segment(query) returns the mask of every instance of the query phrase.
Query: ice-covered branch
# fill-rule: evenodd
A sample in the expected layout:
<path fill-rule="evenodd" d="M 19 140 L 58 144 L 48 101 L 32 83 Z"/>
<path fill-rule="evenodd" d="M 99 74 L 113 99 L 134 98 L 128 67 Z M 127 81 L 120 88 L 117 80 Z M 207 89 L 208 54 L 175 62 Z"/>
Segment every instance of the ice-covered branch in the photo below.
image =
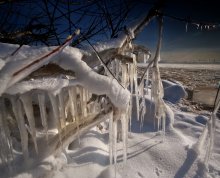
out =
<path fill-rule="evenodd" d="M 67 47 L 55 55 L 51 55 L 44 61 L 40 61 L 39 63 L 35 63 L 37 54 L 43 54 L 48 52 L 48 50 L 50 54 L 51 48 L 39 48 L 37 49 L 26 46 L 20 50 L 20 53 L 16 56 L 18 59 L 14 57 L 10 59 L 12 60 L 6 64 L 1 71 L 0 76 L 1 84 L 1 93 L 4 93 L 6 89 L 7 89 L 17 82 L 29 75 L 32 72 L 51 61 L 53 61 L 58 64 L 65 69 L 69 70 L 74 71 L 77 79 L 81 85 L 90 90 L 93 94 L 101 95 L 105 94 L 109 97 L 112 102 L 116 107 L 125 108 L 129 101 L 130 95 L 129 91 L 125 89 L 114 79 L 104 76 L 98 74 L 91 69 L 82 59 L 82 54 L 79 50 L 75 48 Z M 29 60 L 30 51 L 34 53 Z M 34 63 L 34 66 L 30 65 Z M 23 70 L 21 73 L 21 68 Z M 55 46 L 52 50 L 54 50 Z"/>
<path fill-rule="evenodd" d="M 122 87 L 116 80 L 106 76 L 100 75 L 93 71 L 85 62 L 81 60 L 82 56 L 82 55 L 79 50 L 74 48 L 68 47 L 66 47 L 60 55 L 60 59 L 56 62 L 65 69 L 72 70 L 75 72 L 76 77 L 79 81 L 82 86 L 90 90 L 90 92 L 95 93 L 93 94 L 101 95 L 105 94 L 109 97 L 111 101 L 116 107 L 123 108 L 127 108 L 127 104 L 129 103 L 130 97 L 130 92 L 126 89 L 122 88 Z"/>
<path fill-rule="evenodd" d="M 158 67 L 158 63 L 160 59 L 160 54 L 162 43 L 162 39 L 163 25 L 163 21 L 162 16 L 160 16 L 158 17 L 159 27 L 159 34 L 157 46 L 156 50 L 155 57 L 150 61 L 145 69 L 145 70 L 142 76 L 141 77 L 139 85 L 141 85 L 142 84 L 146 74 L 148 71 L 150 66 L 153 64 L 153 65 Z"/>
<path fill-rule="evenodd" d="M 162 43 L 162 39 L 163 25 L 163 20 L 162 16 L 160 16 L 156 19 L 158 20 L 159 28 L 159 35 L 157 47 L 155 56 L 154 61 L 154 65 L 152 66 L 158 67 L 158 63 L 160 60 L 160 54 Z"/>

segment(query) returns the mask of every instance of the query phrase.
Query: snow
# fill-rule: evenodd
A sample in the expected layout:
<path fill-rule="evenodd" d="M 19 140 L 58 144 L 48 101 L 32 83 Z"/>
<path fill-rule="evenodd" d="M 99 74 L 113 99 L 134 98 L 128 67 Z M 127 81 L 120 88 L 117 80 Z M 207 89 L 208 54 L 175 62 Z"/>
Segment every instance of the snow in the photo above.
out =
<path fill-rule="evenodd" d="M 77 49 L 66 47 L 63 52 L 63 53 L 59 55 L 62 60 L 58 61 L 58 64 L 62 67 L 66 69 L 72 69 L 76 74 L 76 78 L 80 81 L 80 85 L 90 90 L 90 92 L 95 93 L 93 94 L 101 95 L 106 94 L 110 99 L 115 106 L 120 108 L 125 109 L 129 103 L 130 97 L 129 98 L 130 92 L 126 89 L 122 88 L 121 86 L 116 79 L 113 79 L 106 76 L 100 75 L 93 71 L 86 63 L 81 60 L 81 53 Z"/>
<path fill-rule="evenodd" d="M 75 139 L 73 146 L 62 153 L 57 155 L 51 156 L 44 160 L 36 168 L 20 174 L 18 177 L 28 178 L 35 177 L 43 177 L 68 178 L 72 177 L 89 178 L 107 178 L 111 177 L 124 178 L 145 178 L 150 177 L 154 178 L 161 177 L 173 177 L 177 178 L 182 177 L 219 177 L 220 173 L 219 165 L 220 163 L 220 155 L 218 138 L 220 138 L 220 122 L 216 119 L 216 127 L 215 138 L 213 148 L 213 153 L 207 166 L 204 163 L 206 152 L 206 146 L 200 142 L 206 142 L 203 135 L 204 125 L 209 119 L 205 116 L 182 112 L 172 105 L 166 105 L 166 126 L 165 137 L 160 132 L 156 132 L 153 119 L 154 115 L 154 103 L 152 103 L 150 95 L 145 95 L 146 109 L 152 111 L 146 113 L 143 127 L 140 131 L 139 122 L 136 118 L 136 107 L 133 105 L 132 128 L 127 141 L 127 161 L 123 164 L 125 142 L 118 142 L 115 134 L 116 132 L 111 130 L 116 128 L 117 122 L 113 122 L 113 118 L 109 117 L 110 121 L 110 132 L 104 128 L 101 132 L 96 126 L 80 137 L 81 141 L 79 145 Z M 109 151 L 112 158 L 117 159 L 117 165 L 111 165 L 109 161 Z M 108 137 L 111 141 L 109 143 L 114 150 L 109 150 L 108 141 Z M 126 132 L 123 131 L 123 138 L 126 137 Z M 122 129 L 125 126 L 122 119 Z M 134 95 L 133 100 L 136 100 Z M 112 133 L 109 136 L 108 132 Z M 174 122 L 171 124 L 168 122 Z"/>
<path fill-rule="evenodd" d="M 164 89 L 164 94 L 163 99 L 172 103 L 175 104 L 179 102 L 181 98 L 185 98 L 187 95 L 187 94 L 183 86 L 179 84 L 176 84 L 172 82 L 166 81 L 167 82 L 162 81 Z"/>
<path fill-rule="evenodd" d="M 12 95 L 25 93 L 32 90 L 42 90 L 50 92 L 56 94 L 60 93 L 60 90 L 65 87 L 69 85 L 69 80 L 65 79 L 56 78 L 48 77 L 50 78 L 34 79 L 30 81 L 23 81 L 19 83 L 17 83 L 11 87 L 6 91 L 6 93 Z"/>
<path fill-rule="evenodd" d="M 119 144 L 118 153 L 118 163 L 116 171 L 114 166 L 109 166 L 108 151 L 108 146 L 106 142 L 108 135 L 107 131 L 101 132 L 95 128 L 92 129 L 87 133 L 81 137 L 81 144 L 77 148 L 76 143 L 73 150 L 67 150 L 67 155 L 62 154 L 48 161 L 49 162 L 53 162 L 51 166 L 54 167 L 47 170 L 46 168 L 40 171 L 47 173 L 50 169 L 52 177 L 68 178 L 73 177 L 89 178 L 87 177 L 96 178 L 107 178 L 116 176 L 118 178 L 122 177 L 125 178 L 131 178 L 150 177 L 154 178 L 161 177 L 173 177 L 177 178 L 182 177 L 193 177 L 199 176 L 204 177 L 202 171 L 207 171 L 206 168 L 201 166 L 200 162 L 203 158 L 203 149 L 199 157 L 191 148 L 193 144 L 197 141 L 199 135 L 202 131 L 203 125 L 196 122 L 195 118 L 198 117 L 194 114 L 186 114 L 173 108 L 172 109 L 175 115 L 179 115 L 179 117 L 175 117 L 174 129 L 167 130 L 164 142 L 161 142 L 161 135 L 149 130 L 152 130 L 151 126 L 145 125 L 144 131 L 140 133 L 138 128 L 138 133 L 132 132 L 132 134 L 129 138 L 128 145 L 128 159 L 125 165 L 121 162 L 120 163 L 122 153 L 120 149 L 124 146 Z M 209 169 L 211 177 L 219 177 L 219 166 L 220 161 L 218 157 L 219 155 L 219 147 L 215 147 L 220 143 L 216 140 L 213 154 L 216 156 L 211 159 Z M 220 124 L 217 120 L 217 129 L 220 130 Z M 217 132 L 216 138 L 220 138 L 219 132 Z M 44 161 L 41 166 L 49 164 Z M 32 175 L 36 175 L 36 173 L 33 169 Z M 194 121 L 190 123 L 186 119 Z M 138 120 L 134 119 L 135 123 Z M 23 174 L 23 177 L 28 176 Z"/>

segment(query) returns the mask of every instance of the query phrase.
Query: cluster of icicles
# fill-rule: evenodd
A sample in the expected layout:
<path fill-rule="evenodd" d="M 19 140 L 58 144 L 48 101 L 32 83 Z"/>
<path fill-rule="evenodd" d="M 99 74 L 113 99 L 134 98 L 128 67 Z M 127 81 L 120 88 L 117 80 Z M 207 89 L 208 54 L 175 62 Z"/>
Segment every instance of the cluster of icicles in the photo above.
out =
<path fill-rule="evenodd" d="M 16 120 L 20 135 L 20 139 L 22 151 L 25 161 L 27 161 L 29 157 L 29 145 L 30 147 L 29 134 L 30 134 L 35 150 L 36 154 L 38 154 L 38 149 L 37 138 L 40 134 L 46 137 L 47 142 L 52 135 L 47 133 L 51 126 L 51 120 L 53 126 L 57 131 L 59 135 L 64 128 L 69 124 L 76 124 L 78 139 L 80 134 L 80 125 L 87 121 L 87 116 L 96 114 L 101 111 L 101 107 L 94 101 L 93 103 L 87 104 L 92 94 L 84 88 L 79 86 L 72 86 L 61 89 L 59 93 L 55 94 L 48 91 L 34 90 L 23 94 L 9 95 L 4 95 L 0 99 L 1 110 L 0 113 L 0 126 L 1 132 L 0 143 L 0 153 L 1 159 L 4 164 L 8 163 L 13 160 L 12 147 L 12 142 L 10 136 L 12 131 L 9 130 L 7 118 L 11 117 Z M 36 127 L 36 121 L 38 122 Z M 11 113 L 10 108 L 12 111 Z"/>
<path fill-rule="evenodd" d="M 84 122 L 88 115 L 99 113 L 102 109 L 100 103 L 88 103 L 92 95 L 89 91 L 82 87 L 76 85 L 76 86 L 66 86 L 62 88 L 57 92 L 46 91 L 42 89 L 33 90 L 20 94 L 18 93 L 13 95 L 5 94 L 0 98 L 1 109 L 0 114 L 0 126 L 1 130 L 0 145 L 0 154 L 2 162 L 6 164 L 13 160 L 13 148 L 11 138 L 10 139 L 11 132 L 7 124 L 9 116 L 14 118 L 16 121 L 18 129 L 19 129 L 21 146 L 24 158 L 27 162 L 29 158 L 29 148 L 31 143 L 34 146 L 36 154 L 38 154 L 38 147 L 37 136 L 40 132 L 48 141 L 48 122 L 53 120 L 55 127 L 57 130 L 59 135 L 62 129 L 65 129 L 66 125 L 70 123 L 76 123 L 77 133 L 80 136 L 80 125 Z M 138 86 L 138 78 L 136 56 L 130 52 L 128 55 L 133 59 L 133 63 L 126 63 L 116 59 L 111 62 L 109 68 L 114 75 L 114 76 L 123 87 L 129 89 L 131 93 L 135 95 L 135 104 L 132 104 L 132 97 L 130 97 L 130 102 L 126 110 L 124 110 L 114 107 L 112 114 L 109 120 L 109 148 L 110 164 L 117 163 L 117 150 L 118 130 L 120 130 L 123 144 L 123 159 L 126 163 L 127 157 L 128 127 L 131 129 L 132 109 L 132 105 L 136 105 L 137 115 L 137 119 L 140 120 L 140 126 L 143 127 L 144 120 L 144 116 L 146 112 L 144 94 L 145 96 L 145 91 L 144 87 L 148 84 L 148 72 L 144 83 Z M 36 120 L 41 120 L 41 127 L 35 125 Z M 36 116 L 36 107 L 38 110 L 40 116 Z M 29 141 L 29 134 L 30 136 L 32 141 Z M 117 129 L 121 126 L 121 130 Z M 8 108 L 11 108 L 12 112 Z M 61 137 L 60 142 L 62 143 Z"/>
<path fill-rule="evenodd" d="M 118 118 L 120 117 L 122 127 L 122 131 L 123 149 L 124 150 L 123 154 L 124 162 L 126 162 L 127 158 L 127 147 L 128 131 L 131 130 L 132 118 L 132 107 L 136 106 L 136 117 L 140 124 L 140 129 L 141 131 L 144 125 L 145 116 L 146 112 L 145 95 L 151 93 L 147 90 L 149 90 L 149 70 L 147 70 L 143 78 L 143 82 L 138 83 L 138 79 L 140 78 L 140 74 L 138 74 L 137 65 L 136 55 L 129 52 L 125 52 L 125 56 L 128 56 L 132 58 L 132 63 L 128 62 L 122 62 L 123 60 L 114 59 L 110 64 L 109 67 L 115 78 L 120 82 L 123 87 L 128 89 L 135 98 L 133 101 L 133 97 L 130 97 L 130 102 L 126 112 L 120 113 L 116 112 L 116 116 L 112 117 L 110 120 L 109 128 L 110 132 L 110 143 L 109 141 L 110 149 L 110 164 L 117 163 L 117 130 Z M 162 129 L 165 134 L 165 104 L 163 101 L 163 90 L 162 83 L 160 77 L 159 69 L 156 67 L 156 71 L 152 67 L 152 81 L 151 92 L 152 104 L 154 101 L 156 110 L 155 113 L 155 124 L 157 121 L 157 129 L 160 130 Z M 148 59 L 143 59 L 146 61 Z"/>

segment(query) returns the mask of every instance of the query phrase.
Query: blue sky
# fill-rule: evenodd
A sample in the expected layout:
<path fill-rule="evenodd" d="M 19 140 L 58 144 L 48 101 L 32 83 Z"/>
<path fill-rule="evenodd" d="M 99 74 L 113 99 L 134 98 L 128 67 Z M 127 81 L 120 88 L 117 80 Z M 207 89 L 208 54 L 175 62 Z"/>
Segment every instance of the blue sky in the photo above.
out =
<path fill-rule="evenodd" d="M 220 25 L 217 29 L 208 31 L 204 30 L 196 29 L 196 27 L 191 25 L 188 26 L 188 30 L 186 33 L 186 23 L 177 21 L 164 16 L 163 44 L 162 45 L 162 59 L 178 58 L 179 60 L 189 58 L 214 58 L 220 60 Z M 163 0 L 166 2 L 163 11 L 167 14 L 185 18 L 189 17 L 198 21 L 215 22 L 220 23 L 220 10 L 219 12 L 220 3 L 216 0 L 203 1 L 199 0 Z M 130 2 L 137 5 L 131 8 L 131 12 L 125 22 L 121 27 L 125 24 L 127 25 L 131 21 L 147 13 L 153 5 L 155 1 L 153 0 L 99 0 L 100 4 L 101 5 L 106 3 L 110 12 L 118 9 L 117 3 Z M 156 20 L 153 20 L 136 38 L 135 42 L 146 46 L 154 52 L 156 46 L 158 35 L 158 26 Z M 28 3 L 24 6 L 18 4 L 19 8 L 14 7 L 14 10 L 26 16 L 23 20 L 21 16 L 17 17 L 15 12 L 11 22 L 20 24 L 29 22 L 28 19 L 28 14 L 38 14 L 43 9 L 40 5 L 44 1 L 36 1 L 29 1 L 34 3 Z M 68 35 L 74 31 L 74 27 L 69 29 L 67 25 L 69 19 L 65 18 L 60 18 L 57 21 L 57 31 L 64 32 L 60 37 L 62 42 Z M 92 17 L 85 17 L 80 23 L 76 23 L 81 16 L 80 11 L 71 15 L 72 22 L 83 31 L 94 18 Z M 2 18 L 0 21 L 4 21 L 4 19 L 7 15 L 8 8 L 10 7 L 10 4 L 1 4 L 0 14 Z M 59 11 L 56 9 L 55 14 L 56 17 L 61 15 L 61 11 L 65 13 L 66 4 L 59 3 Z M 100 34 L 89 40 L 94 43 L 98 40 L 103 40 L 105 41 L 109 38 Z M 55 1 L 51 0 L 48 0 L 48 7 L 52 17 L 53 10 L 52 8 Z M 97 6 L 88 6 L 87 11 L 93 12 L 98 14 L 97 10 Z M 77 1 L 71 0 L 76 3 L 71 8 L 80 8 L 81 1 Z M 48 20 L 43 19 L 35 19 L 34 24 L 39 21 L 48 24 Z M 105 22 L 101 22 L 100 25 L 105 25 Z M 16 3 L 12 1 L 12 5 L 15 5 Z M 83 2 L 89 2 L 85 0 Z"/>
<path fill-rule="evenodd" d="M 220 25 L 218 28 L 211 30 L 205 30 L 197 29 L 196 26 L 189 24 L 186 32 L 186 23 L 174 20 L 164 16 L 163 40 L 161 58 L 163 60 L 175 59 L 180 60 L 186 60 L 195 59 L 202 60 L 210 58 L 211 59 L 215 59 L 220 61 Z M 187 3 L 170 3 L 164 8 L 164 12 L 170 15 L 176 15 L 174 16 L 185 18 L 189 16 L 193 19 L 203 22 L 220 22 L 220 12 L 217 5 L 212 3 L 212 1 L 209 3 L 201 3 L 200 6 L 196 6 L 196 2 L 192 1 L 193 6 L 188 6 Z M 158 25 L 155 19 L 144 29 L 142 33 L 137 36 L 135 42 L 140 44 L 145 45 L 149 48 L 154 52 L 156 46 L 158 35 Z"/>

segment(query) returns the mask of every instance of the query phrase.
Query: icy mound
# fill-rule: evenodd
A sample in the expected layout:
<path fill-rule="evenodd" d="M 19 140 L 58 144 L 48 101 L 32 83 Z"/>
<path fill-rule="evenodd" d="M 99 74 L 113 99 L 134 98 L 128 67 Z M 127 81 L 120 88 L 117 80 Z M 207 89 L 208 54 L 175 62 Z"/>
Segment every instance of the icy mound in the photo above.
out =
<path fill-rule="evenodd" d="M 179 102 L 181 98 L 183 98 L 187 96 L 187 94 L 183 86 L 179 84 L 174 83 L 169 81 L 164 80 L 162 83 L 163 83 L 164 91 L 164 96 L 163 98 L 167 101 L 171 102 L 171 103 L 175 104 Z"/>

